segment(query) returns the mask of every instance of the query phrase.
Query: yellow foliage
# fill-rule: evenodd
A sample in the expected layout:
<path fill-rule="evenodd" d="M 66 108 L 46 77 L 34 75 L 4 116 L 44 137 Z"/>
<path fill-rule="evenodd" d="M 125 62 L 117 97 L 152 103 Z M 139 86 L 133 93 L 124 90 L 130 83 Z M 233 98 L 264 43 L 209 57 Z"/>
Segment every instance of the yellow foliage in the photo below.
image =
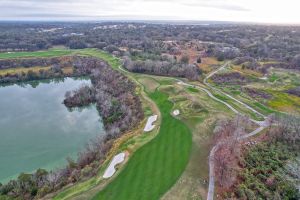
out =
<path fill-rule="evenodd" d="M 37 66 L 33 67 L 27 67 L 29 68 L 21 67 L 16 68 L 2 69 L 0 71 L 0 75 L 13 74 L 19 74 L 23 72 L 26 73 L 28 73 L 28 71 L 39 72 L 39 70 L 43 69 L 44 70 L 48 70 L 51 68 L 49 67 L 44 67 Z"/>

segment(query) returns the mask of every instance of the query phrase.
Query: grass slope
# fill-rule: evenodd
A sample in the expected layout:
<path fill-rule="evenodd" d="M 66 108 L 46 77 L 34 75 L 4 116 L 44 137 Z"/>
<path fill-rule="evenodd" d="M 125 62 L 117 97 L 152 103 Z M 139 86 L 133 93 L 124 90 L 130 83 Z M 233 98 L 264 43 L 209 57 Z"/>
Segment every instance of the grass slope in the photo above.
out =
<path fill-rule="evenodd" d="M 162 117 L 162 122 L 159 134 L 151 141 L 136 151 L 122 172 L 105 188 L 92 199 L 97 200 L 105 199 L 106 200 L 136 200 L 159 199 L 177 180 L 184 170 L 189 159 L 192 141 L 191 133 L 187 126 L 182 122 L 172 117 L 170 113 L 173 106 L 169 100 L 167 95 L 159 91 L 150 94 L 151 99 L 155 101 L 161 111 Z"/>

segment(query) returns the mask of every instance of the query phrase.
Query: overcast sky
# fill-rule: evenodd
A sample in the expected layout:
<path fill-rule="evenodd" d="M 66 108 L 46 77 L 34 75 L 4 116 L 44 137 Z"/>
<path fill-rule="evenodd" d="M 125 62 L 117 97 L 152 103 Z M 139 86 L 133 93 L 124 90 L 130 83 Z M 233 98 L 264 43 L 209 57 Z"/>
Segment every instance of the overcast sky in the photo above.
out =
<path fill-rule="evenodd" d="M 277 23 L 292 23 L 300 24 L 300 0 L 0 0 L 0 20 L 99 20 L 103 19 L 146 20 L 204 20 L 227 21 L 256 22 Z"/>

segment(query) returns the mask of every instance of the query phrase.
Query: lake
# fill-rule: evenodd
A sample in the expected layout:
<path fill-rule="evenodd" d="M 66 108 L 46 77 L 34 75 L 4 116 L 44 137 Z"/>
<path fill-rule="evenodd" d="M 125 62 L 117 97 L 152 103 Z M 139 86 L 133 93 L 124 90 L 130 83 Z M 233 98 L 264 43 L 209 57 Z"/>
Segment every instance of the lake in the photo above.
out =
<path fill-rule="evenodd" d="M 0 87 L 0 182 L 6 182 L 11 179 L 16 177 L 22 172 L 32 172 L 39 168 L 50 170 L 62 167 L 66 164 L 66 158 L 69 157 L 76 159 L 78 152 L 84 149 L 84 146 L 92 139 L 97 137 L 97 135 L 104 134 L 102 121 L 94 105 L 82 109 L 68 110 L 62 102 L 66 91 L 74 90 L 84 84 L 91 84 L 89 79 L 80 79 L 66 78 L 59 80 L 51 80 L 30 82 L 30 84 L 4 86 Z"/>

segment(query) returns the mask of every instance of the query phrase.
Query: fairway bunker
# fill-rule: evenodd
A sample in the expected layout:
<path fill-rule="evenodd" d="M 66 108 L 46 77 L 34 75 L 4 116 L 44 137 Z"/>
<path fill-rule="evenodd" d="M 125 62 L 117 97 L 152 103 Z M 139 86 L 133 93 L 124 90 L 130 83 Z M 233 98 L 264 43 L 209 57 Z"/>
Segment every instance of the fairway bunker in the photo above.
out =
<path fill-rule="evenodd" d="M 150 116 L 148 119 L 145 127 L 144 130 L 146 132 L 152 131 L 155 127 L 156 126 L 152 124 L 157 120 L 158 115 L 157 117 L 157 115 L 152 115 L 154 116 Z"/>
<path fill-rule="evenodd" d="M 106 170 L 103 176 L 103 178 L 109 178 L 113 176 L 113 175 L 116 171 L 115 166 L 118 164 L 122 163 L 125 159 L 125 153 L 123 152 L 121 153 L 120 153 L 115 156 L 114 157 L 113 159 Z"/>

